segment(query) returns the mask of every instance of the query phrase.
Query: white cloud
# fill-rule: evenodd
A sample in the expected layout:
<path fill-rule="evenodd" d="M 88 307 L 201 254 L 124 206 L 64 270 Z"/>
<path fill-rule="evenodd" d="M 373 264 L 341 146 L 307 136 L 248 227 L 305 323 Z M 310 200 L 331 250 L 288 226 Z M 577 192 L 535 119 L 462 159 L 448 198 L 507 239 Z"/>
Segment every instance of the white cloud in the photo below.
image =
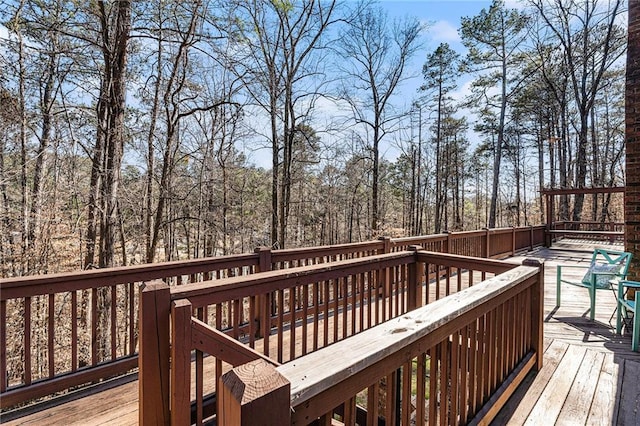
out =
<path fill-rule="evenodd" d="M 440 42 L 460 42 L 460 37 L 458 33 L 457 28 L 449 22 L 444 20 L 441 20 L 436 22 L 428 28 L 428 33 L 430 37 L 433 41 Z"/>

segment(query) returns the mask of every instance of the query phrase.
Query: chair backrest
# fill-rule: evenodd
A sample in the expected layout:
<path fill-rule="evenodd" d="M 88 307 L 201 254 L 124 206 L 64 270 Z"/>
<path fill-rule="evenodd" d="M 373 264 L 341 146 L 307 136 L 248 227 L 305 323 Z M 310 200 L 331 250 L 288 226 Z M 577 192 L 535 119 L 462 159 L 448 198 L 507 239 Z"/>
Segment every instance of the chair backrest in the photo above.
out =
<path fill-rule="evenodd" d="M 616 275 L 624 279 L 626 276 L 631 263 L 632 254 L 628 252 L 611 250 L 599 248 L 594 250 L 591 261 L 592 264 L 600 263 L 605 264 L 615 264 L 620 265 L 620 270 Z"/>

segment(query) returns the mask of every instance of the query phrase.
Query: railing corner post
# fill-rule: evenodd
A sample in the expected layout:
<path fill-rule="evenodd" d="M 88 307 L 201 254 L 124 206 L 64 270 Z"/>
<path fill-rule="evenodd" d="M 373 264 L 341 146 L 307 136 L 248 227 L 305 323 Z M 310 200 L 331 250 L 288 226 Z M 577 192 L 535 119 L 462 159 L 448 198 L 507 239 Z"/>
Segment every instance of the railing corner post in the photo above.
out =
<path fill-rule="evenodd" d="M 140 324 L 139 365 L 139 425 L 166 425 L 170 424 L 169 387 L 169 354 L 170 290 L 168 285 L 159 279 L 143 283 L 140 294 L 139 317 Z"/>
<path fill-rule="evenodd" d="M 218 406 L 218 417 L 217 424 L 228 426 L 286 425 L 291 424 L 291 407 L 290 382 L 276 370 L 274 366 L 261 359 L 237 367 L 226 373 L 219 379 Z"/>
<path fill-rule="evenodd" d="M 512 250 L 511 255 L 514 256 L 515 256 L 516 250 L 516 228 L 514 225 L 512 228 Z"/>
<path fill-rule="evenodd" d="M 380 254 L 386 254 L 391 253 L 391 237 L 387 236 L 382 236 L 377 239 L 383 242 L 383 253 Z"/>

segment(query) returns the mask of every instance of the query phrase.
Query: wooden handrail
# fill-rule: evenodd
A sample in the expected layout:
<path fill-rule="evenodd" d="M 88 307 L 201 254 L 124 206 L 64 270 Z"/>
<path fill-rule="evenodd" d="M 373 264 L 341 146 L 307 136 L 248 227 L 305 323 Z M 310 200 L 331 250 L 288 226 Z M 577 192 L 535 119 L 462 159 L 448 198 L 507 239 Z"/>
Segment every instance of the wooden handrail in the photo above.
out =
<path fill-rule="evenodd" d="M 389 381 L 401 368 L 405 384 L 402 390 L 402 424 L 408 424 L 412 413 L 408 399 L 407 386 L 411 389 L 412 361 L 418 359 L 418 370 L 424 364 L 425 354 L 431 358 L 430 367 L 431 397 L 429 401 L 429 424 L 444 423 L 465 423 L 479 413 L 484 423 L 489 423 L 528 372 L 542 367 L 542 317 L 543 268 L 539 265 L 517 267 L 460 292 L 454 297 L 443 299 L 408 313 L 393 321 L 386 322 L 327 348 L 324 348 L 275 369 L 283 379 L 291 384 L 290 397 L 274 395 L 271 390 L 264 391 L 264 396 L 277 411 L 291 405 L 291 424 L 308 424 L 319 418 L 330 418 L 334 408 L 344 403 L 344 412 L 355 413 L 348 408 L 355 403 L 355 394 L 369 387 L 369 399 L 377 402 L 378 378 L 387 376 L 387 394 L 391 389 Z M 248 415 L 241 418 L 244 425 L 259 424 L 259 419 L 251 419 Z M 522 307 L 528 309 L 530 314 L 523 317 L 516 309 Z M 503 317 L 509 320 L 504 326 L 496 320 Z M 424 385 L 421 394 L 417 396 L 417 402 L 424 398 Z M 248 379 L 260 382 L 265 379 L 259 376 Z M 416 407 L 418 415 L 424 416 L 424 409 Z M 378 408 L 376 403 L 368 408 L 376 413 Z M 480 334 L 475 333 L 476 324 L 480 324 Z M 395 415 L 395 410 L 387 410 L 387 414 Z M 482 366 L 476 365 L 476 361 L 489 364 Z M 261 395 L 254 396 L 260 405 Z M 476 355 L 477 349 L 487 355 Z M 337 358 L 336 353 L 349 354 Z M 377 414 L 371 420 L 377 423 Z M 433 371 L 440 367 L 439 375 Z M 500 352 L 508 347 L 508 353 Z M 480 323 L 475 321 L 487 317 Z M 515 327 L 507 329 L 513 322 Z M 474 356 L 473 361 L 466 356 Z"/>
<path fill-rule="evenodd" d="M 144 282 L 160 279 L 176 288 L 190 289 L 194 282 L 214 280 L 221 284 L 220 290 L 213 299 L 201 299 L 202 303 L 209 300 L 227 301 L 247 297 L 251 294 L 250 287 L 242 284 L 245 280 L 234 276 L 268 273 L 272 269 L 280 270 L 323 263 L 358 259 L 404 250 L 411 245 L 422 245 L 430 250 L 482 257 L 507 256 L 515 250 L 528 249 L 544 242 L 536 236 L 544 227 L 525 227 L 512 230 L 514 234 L 523 236 L 522 241 L 514 242 L 493 231 L 454 232 L 445 234 L 394 239 L 388 238 L 361 243 L 283 250 L 257 249 L 256 253 L 150 264 L 30 277 L 0 278 L 0 321 L 3 331 L 0 335 L 0 345 L 7 350 L 0 361 L 0 406 L 4 408 L 72 387 L 96 381 L 96 376 L 102 370 L 110 375 L 124 373 L 136 367 L 138 346 L 138 332 L 139 285 Z M 32 351 L 23 349 L 36 343 L 31 341 L 32 316 L 46 317 L 45 343 L 48 354 L 48 366 L 35 366 L 28 355 Z M 274 321 L 289 321 L 287 312 L 280 320 L 272 315 L 267 300 L 255 300 L 257 316 L 266 327 Z M 82 358 L 80 349 L 84 345 L 90 346 L 90 359 Z M 10 320 L 16 308 L 25 315 L 19 322 Z M 23 336 L 21 342 L 11 350 L 7 344 L 9 339 L 15 344 L 15 336 Z M 126 330 L 127 337 L 122 342 L 113 336 Z M 59 346 L 61 341 L 71 341 L 68 348 Z M 71 364 L 61 364 L 63 358 L 71 358 Z M 12 377 L 11 372 L 24 371 L 23 375 Z M 98 341 L 107 346 L 99 350 L 95 345 Z M 88 342 L 80 343 L 81 336 L 89 336 Z M 235 328 L 235 332 L 247 332 L 241 326 Z M 295 283 L 295 276 L 290 276 L 287 283 Z M 239 289 L 230 288 L 235 281 Z M 278 301 L 272 298 L 269 302 L 275 305 Z M 49 311 L 58 313 L 54 316 L 48 315 Z M 193 303 L 199 304 L 197 296 Z"/>

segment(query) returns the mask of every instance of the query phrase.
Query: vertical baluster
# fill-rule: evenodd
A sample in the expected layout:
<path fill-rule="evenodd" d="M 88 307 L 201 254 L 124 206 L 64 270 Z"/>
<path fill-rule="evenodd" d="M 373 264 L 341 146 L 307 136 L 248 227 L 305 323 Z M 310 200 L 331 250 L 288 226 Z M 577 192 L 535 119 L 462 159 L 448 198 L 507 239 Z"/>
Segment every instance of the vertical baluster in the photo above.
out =
<path fill-rule="evenodd" d="M 342 296 L 342 335 L 341 339 L 346 339 L 348 334 L 349 302 L 349 298 L 348 277 L 344 277 L 339 279 L 341 292 Z"/>
<path fill-rule="evenodd" d="M 313 316 L 314 320 L 313 333 L 313 351 L 317 351 L 318 347 L 320 328 L 320 323 L 319 319 L 321 311 L 320 294 L 321 289 L 319 281 L 312 284 L 313 298 Z"/>
<path fill-rule="evenodd" d="M 308 321 L 309 293 L 309 285 L 305 284 L 302 288 L 302 355 L 306 355 L 307 351 L 308 333 L 308 327 L 307 325 Z"/>
<path fill-rule="evenodd" d="M 278 300 L 277 313 L 277 358 L 278 362 L 283 363 L 283 336 L 284 332 L 283 327 L 284 295 L 284 290 L 278 290 L 277 293 Z"/>
<path fill-rule="evenodd" d="M 417 363 L 416 368 L 416 425 L 420 425 L 424 424 L 425 417 L 426 379 L 426 354 L 424 353 L 418 355 L 416 362 Z"/>
<path fill-rule="evenodd" d="M 24 369 L 25 367 L 24 376 L 24 385 L 30 385 L 32 377 L 31 354 L 31 297 L 25 297 L 24 302 L 25 305 L 24 308 L 25 315 L 24 320 Z"/>
<path fill-rule="evenodd" d="M 111 360 L 115 360 L 117 357 L 117 301 L 117 288 L 115 285 L 111 287 L 111 308 L 110 312 L 111 328 Z"/>
<path fill-rule="evenodd" d="M 367 425 L 375 425 L 379 424 L 379 382 L 377 382 L 373 385 L 368 387 L 367 392 Z"/>
<path fill-rule="evenodd" d="M 134 354 L 136 350 L 135 333 L 135 323 L 136 325 L 135 317 L 136 313 L 135 304 L 136 297 L 135 296 L 135 287 L 133 282 L 128 283 L 128 291 L 127 295 L 128 299 L 128 314 L 129 336 L 129 350 L 128 355 Z"/>
<path fill-rule="evenodd" d="M 329 328 L 329 303 L 330 299 L 329 294 L 330 284 L 328 280 L 323 282 L 323 296 L 324 318 L 323 329 L 324 333 L 323 338 L 323 346 L 328 346 Z"/>
<path fill-rule="evenodd" d="M 339 321 L 339 293 L 340 277 L 332 281 L 333 295 L 333 338 L 332 343 L 338 341 Z"/>
<path fill-rule="evenodd" d="M 451 364 L 449 378 L 450 376 L 450 405 L 449 416 L 450 423 L 458 423 L 459 403 L 460 399 L 459 394 L 460 389 L 459 384 L 460 371 L 459 362 L 460 340 L 461 340 L 460 331 L 457 331 L 453 333 L 451 344 Z"/>
<path fill-rule="evenodd" d="M 71 291 L 71 371 L 76 371 L 78 367 L 78 327 L 77 296 L 77 291 Z"/>
<path fill-rule="evenodd" d="M 99 362 L 98 357 L 98 330 L 97 326 L 98 320 L 98 290 L 95 288 L 91 288 L 91 339 L 92 337 L 91 346 L 91 360 L 92 366 L 96 365 Z"/>
<path fill-rule="evenodd" d="M 55 339 L 55 294 L 48 294 L 48 328 L 47 333 L 48 341 L 47 345 L 48 353 L 48 372 L 49 378 L 53 378 L 55 375 L 55 349 L 54 345 Z"/>
<path fill-rule="evenodd" d="M 445 425 L 451 423 L 449 416 L 451 408 L 451 401 L 450 399 L 451 395 L 450 386 L 451 370 L 449 364 L 449 337 L 439 343 L 440 349 L 440 407 L 440 423 Z"/>
<path fill-rule="evenodd" d="M 229 305 L 232 315 L 231 314 L 232 321 L 230 325 L 233 327 L 232 335 L 234 339 L 238 340 L 240 336 L 239 327 L 241 322 L 242 316 L 242 308 L 243 304 L 241 303 L 241 299 L 234 299 Z"/>
<path fill-rule="evenodd" d="M 7 381 L 7 350 L 6 352 L 7 344 L 6 332 L 7 326 L 7 315 L 6 300 L 0 300 L 0 320 L 1 324 L 0 331 L 0 392 L 5 392 L 8 386 Z"/>
<path fill-rule="evenodd" d="M 270 345 L 271 323 L 271 306 L 272 292 L 267 292 L 262 299 L 264 304 L 261 308 L 263 315 L 262 320 L 265 325 L 261 327 L 263 331 L 263 353 L 268 357 L 270 353 Z"/>
<path fill-rule="evenodd" d="M 438 393 L 438 383 L 440 358 L 439 355 L 439 349 L 440 345 L 436 345 L 429 350 L 430 365 L 429 372 L 430 377 L 429 386 L 429 423 L 435 425 L 438 423 L 438 401 L 440 396 Z"/>
<path fill-rule="evenodd" d="M 402 380 L 401 403 L 401 425 L 409 425 L 411 420 L 412 408 L 411 400 L 412 390 L 412 360 L 410 360 L 402 366 Z"/>
<path fill-rule="evenodd" d="M 460 417 L 460 423 L 465 424 L 468 422 L 467 418 L 469 399 L 469 389 L 468 385 L 469 375 L 469 364 L 468 366 L 470 349 L 469 344 L 469 325 L 462 327 L 461 337 L 460 356 L 460 397 L 459 401 Z"/>
<path fill-rule="evenodd" d="M 249 296 L 249 313 L 248 317 L 249 327 L 249 345 L 251 348 L 255 348 L 255 337 L 257 329 L 256 324 L 257 319 L 256 304 L 256 296 Z"/>
<path fill-rule="evenodd" d="M 290 323 L 290 341 L 289 356 L 288 360 L 292 360 L 296 357 L 295 353 L 296 337 L 296 314 L 297 288 L 292 286 L 289 290 L 289 301 Z"/>

